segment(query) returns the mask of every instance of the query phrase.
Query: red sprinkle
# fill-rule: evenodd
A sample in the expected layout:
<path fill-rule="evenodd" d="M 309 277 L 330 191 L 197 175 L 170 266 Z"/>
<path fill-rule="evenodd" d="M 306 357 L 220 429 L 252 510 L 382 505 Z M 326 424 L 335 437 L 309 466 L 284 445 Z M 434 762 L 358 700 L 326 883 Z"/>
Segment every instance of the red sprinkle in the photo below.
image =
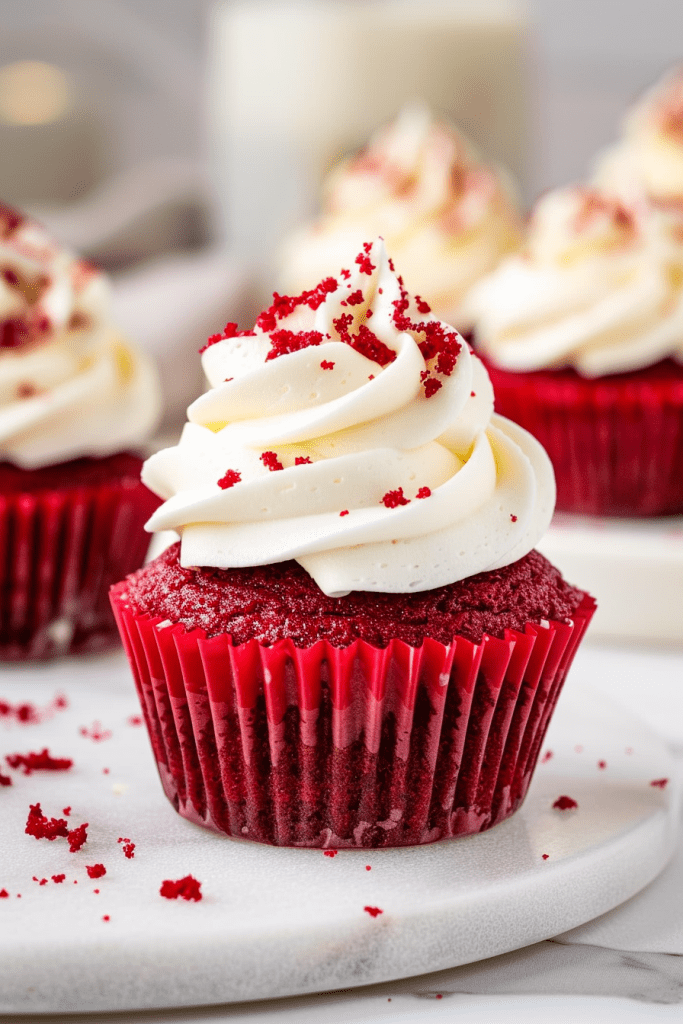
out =
<path fill-rule="evenodd" d="M 100 863 L 98 863 L 90 866 L 86 865 L 86 870 L 89 878 L 94 879 L 104 876 L 106 873 L 106 869 L 104 865 Z"/>
<path fill-rule="evenodd" d="M 409 499 L 405 497 L 402 487 L 396 488 L 398 489 L 387 491 L 380 501 L 388 508 L 392 509 L 397 507 L 406 505 L 409 503 Z"/>
<path fill-rule="evenodd" d="M 160 895 L 168 899 L 176 899 L 181 898 L 188 901 L 199 901 L 202 899 L 201 886 L 202 883 L 195 879 L 192 875 L 188 875 L 178 880 L 164 880 L 159 890 Z"/>
<path fill-rule="evenodd" d="M 241 474 L 239 471 L 232 469 L 228 469 L 223 477 L 216 482 L 221 489 L 228 489 L 232 487 L 236 484 L 241 481 Z"/>
<path fill-rule="evenodd" d="M 48 747 L 39 752 L 30 752 L 26 755 L 18 754 L 6 755 L 5 759 L 10 767 L 16 769 L 22 768 L 25 775 L 29 775 L 34 771 L 62 771 L 70 769 L 74 762 L 68 758 L 54 758 L 49 754 Z"/>
<path fill-rule="evenodd" d="M 650 786 L 653 787 L 658 788 L 663 790 L 668 784 L 669 780 L 668 778 L 663 778 L 654 780 L 650 781 Z"/>
<path fill-rule="evenodd" d="M 431 489 L 427 486 L 422 486 L 418 491 L 416 495 L 416 499 L 423 499 L 427 498 L 432 495 Z"/>
<path fill-rule="evenodd" d="M 367 913 L 373 918 L 375 918 L 379 915 L 383 913 L 383 910 L 377 907 L 370 906 L 366 906 L 362 909 Z"/>
<path fill-rule="evenodd" d="M 338 852 L 338 850 L 334 849 L 330 849 L 328 850 L 324 850 L 323 853 L 324 856 L 332 858 L 336 856 Z"/>
<path fill-rule="evenodd" d="M 556 809 L 562 811 L 578 808 L 578 803 L 572 798 L 563 794 L 552 805 L 553 809 Z"/>
<path fill-rule="evenodd" d="M 331 370 L 334 368 L 335 364 L 333 361 L 321 360 L 320 367 L 325 370 Z"/>
<path fill-rule="evenodd" d="M 273 451 L 266 451 L 261 454 L 260 459 L 266 468 L 272 471 L 276 471 L 283 470 L 283 465 L 279 460 L 276 453 Z"/>

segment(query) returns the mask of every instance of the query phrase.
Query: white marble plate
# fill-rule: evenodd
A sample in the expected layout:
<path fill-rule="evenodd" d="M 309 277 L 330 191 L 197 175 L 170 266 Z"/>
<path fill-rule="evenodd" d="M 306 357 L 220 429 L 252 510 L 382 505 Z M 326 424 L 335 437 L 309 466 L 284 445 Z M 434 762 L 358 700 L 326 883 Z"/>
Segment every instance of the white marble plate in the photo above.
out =
<path fill-rule="evenodd" d="M 278 849 L 221 838 L 179 818 L 163 797 L 142 725 L 136 724 L 137 700 L 122 655 L 42 666 L 0 669 L 0 699 L 15 705 L 27 699 L 47 709 L 58 691 L 67 695 L 68 709 L 51 709 L 43 722 L 24 725 L 13 716 L 0 716 L 0 755 L 42 750 L 75 761 L 70 771 L 26 774 L 2 768 L 13 784 L 0 788 L 0 887 L 10 894 L 0 900 L 0 1012 L 99 1011 L 216 1003 L 349 987 L 433 971 L 496 955 L 564 932 L 618 905 L 650 882 L 669 860 L 675 844 L 679 786 L 665 745 L 640 722 L 573 677 L 563 695 L 543 750 L 553 752 L 540 764 L 523 808 L 510 820 L 479 836 L 393 851 L 342 851 L 332 858 L 321 851 Z M 49 817 L 71 806 L 70 825 L 88 821 L 88 844 L 72 855 L 65 840 L 38 841 L 23 832 L 29 805 L 39 800 Z M 159 896 L 160 882 L 190 873 L 202 882 L 202 902 L 170 901 Z M 578 810 L 561 812 L 551 806 L 561 794 L 577 800 Z M 106 876 L 90 880 L 85 866 L 104 863 Z M 119 837 L 135 842 L 134 859 L 125 858 Z M 373 918 L 364 907 L 383 910 Z M 669 778 L 663 788 L 650 783 Z"/>

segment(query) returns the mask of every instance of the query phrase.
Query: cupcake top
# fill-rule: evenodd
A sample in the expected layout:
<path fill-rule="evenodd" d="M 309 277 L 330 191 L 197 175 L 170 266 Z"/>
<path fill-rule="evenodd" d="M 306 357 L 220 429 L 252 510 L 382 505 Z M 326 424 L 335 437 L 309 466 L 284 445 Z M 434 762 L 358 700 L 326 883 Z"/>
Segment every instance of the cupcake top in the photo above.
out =
<path fill-rule="evenodd" d="M 208 341 L 201 360 L 211 388 L 191 405 L 180 443 L 149 458 L 143 469 L 143 481 L 166 501 L 148 522 L 148 529 L 180 532 L 182 566 L 232 568 L 298 560 L 326 595 L 337 596 L 353 591 L 410 592 L 427 590 L 514 562 L 531 550 L 548 525 L 554 507 L 554 480 L 547 454 L 527 432 L 494 414 L 492 388 L 482 364 L 455 330 L 435 318 L 424 301 L 410 298 L 380 242 L 366 244 L 347 270 L 294 298 L 275 295 L 273 305 L 258 317 L 254 331 L 238 331 L 234 323 Z"/>
<path fill-rule="evenodd" d="M 464 329 L 468 327 L 461 309 L 463 297 L 474 282 L 495 267 L 502 256 L 519 246 L 522 224 L 502 173 L 482 165 L 472 145 L 447 124 L 435 121 L 427 109 L 416 105 L 405 108 L 393 123 L 377 132 L 364 150 L 341 163 L 330 175 L 324 187 L 323 212 L 317 221 L 295 233 L 284 247 L 282 281 L 284 288 L 296 291 L 310 287 L 325 274 L 336 273 L 349 252 L 357 251 L 366 237 L 382 236 L 401 269 L 412 293 L 420 295 L 434 308 L 436 314 Z"/>
<path fill-rule="evenodd" d="M 672 242 L 666 223 L 650 208 L 629 206 L 592 188 L 575 186 L 550 191 L 539 200 L 531 219 L 525 248 L 478 284 L 470 296 L 470 307 L 476 323 L 478 347 L 500 366 L 517 372 L 571 366 L 587 378 L 636 370 L 666 358 L 683 356 L 683 247 Z"/>
<path fill-rule="evenodd" d="M 644 195 L 657 204 L 667 207 L 673 204 L 683 217 L 683 67 L 679 67 L 668 74 L 643 96 L 628 114 L 624 122 L 622 140 L 599 157 L 594 178 L 599 185 L 614 193 L 631 200 Z"/>
<path fill-rule="evenodd" d="M 144 440 L 155 424 L 161 407 L 157 375 L 150 361 L 120 337 L 110 321 L 110 294 L 104 275 L 56 245 L 41 226 L 0 203 L 0 459 L 30 470 L 80 457 L 108 455 Z"/>

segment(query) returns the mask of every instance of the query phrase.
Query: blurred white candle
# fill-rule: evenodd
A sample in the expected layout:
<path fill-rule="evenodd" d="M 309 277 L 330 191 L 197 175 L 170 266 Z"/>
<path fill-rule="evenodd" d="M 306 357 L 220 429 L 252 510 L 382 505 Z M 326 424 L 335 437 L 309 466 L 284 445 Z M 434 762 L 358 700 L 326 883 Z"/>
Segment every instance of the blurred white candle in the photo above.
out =
<path fill-rule="evenodd" d="M 405 101 L 419 97 L 450 118 L 477 143 L 486 157 L 507 165 L 522 182 L 525 176 L 525 66 L 526 20 L 519 0 L 284 0 L 224 0 L 214 8 L 210 25 L 209 122 L 215 188 L 226 235 L 241 253 L 262 265 L 285 231 L 316 210 L 320 180 L 333 163 L 350 150 L 361 146 L 375 127 L 394 116 Z"/>

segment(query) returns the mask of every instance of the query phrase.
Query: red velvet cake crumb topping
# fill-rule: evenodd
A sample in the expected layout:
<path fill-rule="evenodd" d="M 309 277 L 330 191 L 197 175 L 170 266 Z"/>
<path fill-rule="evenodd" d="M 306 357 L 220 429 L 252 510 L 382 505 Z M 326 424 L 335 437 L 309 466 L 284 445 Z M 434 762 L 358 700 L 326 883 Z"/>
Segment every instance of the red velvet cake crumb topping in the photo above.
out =
<path fill-rule="evenodd" d="M 69 832 L 66 820 L 54 818 L 48 819 L 43 813 L 40 803 L 30 806 L 29 814 L 26 822 L 25 833 L 33 836 L 37 839 L 47 839 L 51 842 L 58 837 L 67 837 Z"/>
<path fill-rule="evenodd" d="M 326 360 L 321 360 L 320 367 L 324 370 L 332 370 L 336 364 L 332 361 Z"/>
<path fill-rule="evenodd" d="M 237 483 L 241 481 L 241 474 L 239 471 L 232 469 L 228 469 L 223 477 L 218 480 L 217 485 L 222 489 L 228 489 L 232 487 Z"/>
<path fill-rule="evenodd" d="M 0 772 L 0 786 L 4 786 L 6 787 L 12 785 L 12 781 L 11 777 L 5 775 Z"/>
<path fill-rule="evenodd" d="M 649 785 L 656 788 L 664 789 L 667 785 L 670 779 L 666 778 L 662 778 L 660 779 L 652 780 Z"/>
<path fill-rule="evenodd" d="M 67 837 L 69 845 L 69 850 L 73 853 L 79 851 L 87 841 L 87 831 L 88 823 L 86 822 L 68 832 Z"/>
<path fill-rule="evenodd" d="M 0 898 L 7 898 L 9 897 L 9 893 L 6 889 L 2 888 L 4 889 L 0 889 Z"/>
<path fill-rule="evenodd" d="M 369 914 L 373 919 L 380 915 L 385 911 L 377 907 L 371 906 L 364 906 L 364 911 Z"/>
<path fill-rule="evenodd" d="M 385 505 L 389 510 L 397 507 L 406 505 L 409 503 L 409 499 L 405 497 L 402 486 L 396 489 L 388 491 L 381 499 L 381 503 Z"/>
<path fill-rule="evenodd" d="M 236 569 L 184 568 L 179 564 L 179 543 L 174 544 L 144 568 L 127 578 L 127 601 L 134 611 L 181 623 L 188 629 L 202 628 L 210 636 L 229 633 L 235 646 L 252 639 L 268 645 L 289 636 L 297 646 L 307 646 L 322 638 L 341 648 L 358 638 L 383 648 L 394 638 L 418 647 L 427 636 L 448 645 L 456 635 L 478 643 L 484 633 L 502 637 L 506 629 L 522 630 L 527 622 L 570 619 L 585 594 L 565 582 L 559 573 L 539 552 L 533 551 L 515 563 L 439 588 L 411 594 L 358 592 L 335 598 L 324 595 L 306 571 L 295 561 Z"/>
<path fill-rule="evenodd" d="M 60 884 L 64 882 L 66 877 L 64 873 L 56 874 L 51 876 L 53 883 Z"/>
<path fill-rule="evenodd" d="M 312 461 L 310 457 L 298 456 L 295 459 L 295 465 L 312 464 Z"/>
<path fill-rule="evenodd" d="M 106 873 L 106 869 L 104 865 L 100 863 L 95 864 L 90 866 L 86 865 L 86 870 L 89 878 L 94 879 L 104 876 Z"/>
<path fill-rule="evenodd" d="M 306 348 L 319 346 L 324 340 L 323 334 L 317 331 L 294 331 L 283 329 L 270 333 L 271 347 L 264 360 L 269 361 L 283 355 L 298 351 Z"/>
<path fill-rule="evenodd" d="M 283 470 L 283 465 L 279 460 L 277 454 L 273 451 L 265 451 L 261 454 L 260 459 L 265 467 L 271 471 L 276 471 Z"/>
<path fill-rule="evenodd" d="M 416 495 L 416 499 L 425 499 L 431 496 L 431 489 L 427 486 L 422 486 L 418 491 Z"/>
<path fill-rule="evenodd" d="M 199 902 L 202 898 L 201 887 L 201 883 L 191 875 L 189 875 L 177 880 L 164 880 L 159 890 L 160 895 L 168 899 L 176 899 L 181 898 L 185 900 Z"/>
<path fill-rule="evenodd" d="M 122 845 L 122 849 L 124 854 L 127 859 L 134 859 L 134 852 L 136 844 L 126 837 L 118 837 L 117 842 Z"/>

